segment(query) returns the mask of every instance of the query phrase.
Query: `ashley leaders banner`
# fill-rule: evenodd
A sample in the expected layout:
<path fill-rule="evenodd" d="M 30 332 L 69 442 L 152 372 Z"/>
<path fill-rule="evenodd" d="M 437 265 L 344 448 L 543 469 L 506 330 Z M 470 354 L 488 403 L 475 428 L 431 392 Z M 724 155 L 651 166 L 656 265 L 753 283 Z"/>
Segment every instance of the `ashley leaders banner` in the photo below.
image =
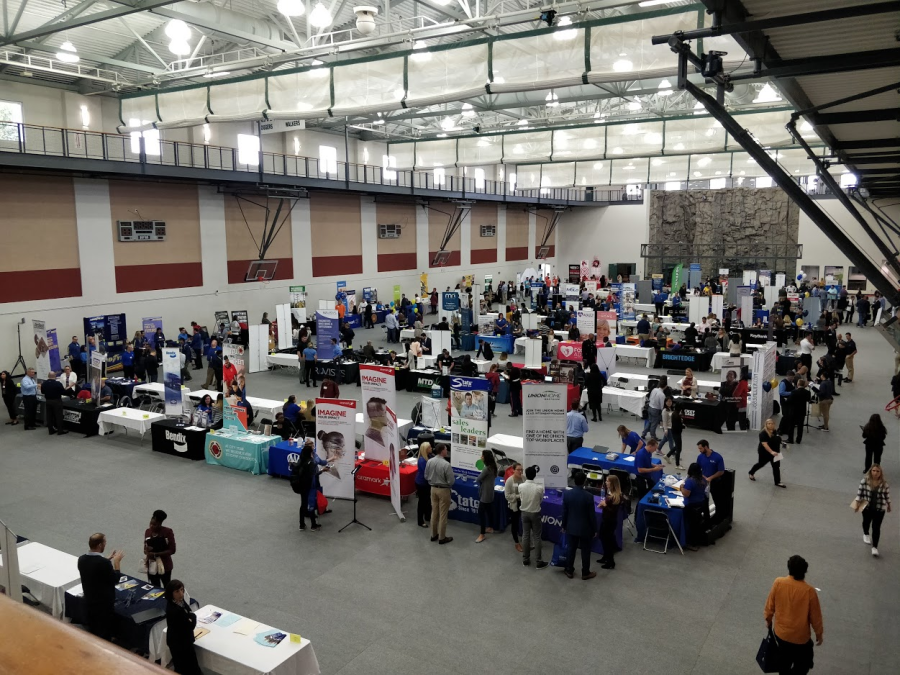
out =
<path fill-rule="evenodd" d="M 488 424 L 488 394 L 491 382 L 483 378 L 451 377 L 450 381 L 451 423 L 451 464 L 454 471 L 462 475 L 478 475 L 482 469 L 481 454 L 487 448 Z"/>
<path fill-rule="evenodd" d="M 364 439 L 364 448 L 367 460 L 386 461 L 389 457 L 389 443 L 386 437 L 385 428 L 388 424 L 387 408 L 396 408 L 395 369 L 391 367 L 364 364 L 359 367 L 365 428 Z"/>
<path fill-rule="evenodd" d="M 565 489 L 567 485 L 567 472 L 566 420 L 567 384 L 535 383 L 525 383 L 523 389 L 524 436 L 523 438 L 524 461 L 525 467 L 534 465 L 539 468 L 538 478 L 543 478 L 545 487 Z"/>
<path fill-rule="evenodd" d="M 330 465 L 320 473 L 320 480 L 324 494 L 329 498 L 354 499 L 354 489 L 352 472 L 355 462 L 355 428 L 356 400 L 316 398 L 316 420 L 317 436 L 316 451 L 319 456 Z"/>
<path fill-rule="evenodd" d="M 181 353 L 179 349 L 165 347 L 163 351 L 163 361 L 165 408 L 165 415 L 170 416 L 180 416 L 183 411 L 183 405 L 181 389 L 182 382 L 180 360 Z"/>

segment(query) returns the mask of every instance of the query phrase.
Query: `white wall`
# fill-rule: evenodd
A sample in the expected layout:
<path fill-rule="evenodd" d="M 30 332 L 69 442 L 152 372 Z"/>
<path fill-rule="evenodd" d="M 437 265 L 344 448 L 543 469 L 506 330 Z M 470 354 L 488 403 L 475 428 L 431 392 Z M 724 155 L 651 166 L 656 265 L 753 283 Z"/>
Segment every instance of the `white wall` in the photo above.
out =
<path fill-rule="evenodd" d="M 113 132 L 118 121 L 118 100 L 95 96 L 85 96 L 71 91 L 26 83 L 3 81 L 0 85 L 0 99 L 22 103 L 23 109 L 23 119 L 26 124 L 63 128 L 82 129 L 80 108 L 82 104 L 88 107 L 91 118 L 88 128 L 93 131 L 106 131 Z"/>
<path fill-rule="evenodd" d="M 558 229 L 557 263 L 561 277 L 568 274 L 568 265 L 578 263 L 583 259 L 590 260 L 595 256 L 599 258 L 603 274 L 607 274 L 609 264 L 626 263 L 636 264 L 637 273 L 643 277 L 644 261 L 640 256 L 641 245 L 649 240 L 648 197 L 645 193 L 645 203 L 576 208 L 563 214 Z"/>

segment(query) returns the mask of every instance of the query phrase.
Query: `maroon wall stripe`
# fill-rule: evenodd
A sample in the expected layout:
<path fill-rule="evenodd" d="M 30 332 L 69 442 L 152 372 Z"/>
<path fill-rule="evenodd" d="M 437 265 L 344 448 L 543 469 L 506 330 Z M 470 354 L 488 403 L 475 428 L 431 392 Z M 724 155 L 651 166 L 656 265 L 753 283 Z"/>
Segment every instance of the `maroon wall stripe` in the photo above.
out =
<path fill-rule="evenodd" d="M 65 269 L 55 269 L 33 270 L 13 272 L 0 272 L 0 303 L 16 302 L 74 297 L 82 296 L 81 273 L 80 268 L 67 268 Z"/>
<path fill-rule="evenodd" d="M 230 260 L 227 262 L 228 278 L 228 283 L 232 284 L 245 283 L 247 271 L 252 260 Z M 273 280 L 290 280 L 294 278 L 292 258 L 267 258 L 279 260 Z"/>
<path fill-rule="evenodd" d="M 334 256 L 321 256 L 312 258 L 312 269 L 313 277 L 334 276 L 354 274 L 362 274 L 363 270 L 363 255 Z"/>
<path fill-rule="evenodd" d="M 413 270 L 417 269 L 417 254 L 414 252 L 406 253 L 378 253 L 377 258 L 378 272 Z"/>
<path fill-rule="evenodd" d="M 445 265 L 436 266 L 431 264 L 438 251 L 433 251 L 429 252 L 429 268 L 437 268 L 461 265 L 461 253 L 458 251 L 451 251 L 448 261 Z"/>
<path fill-rule="evenodd" d="M 202 264 L 199 262 L 189 263 L 156 264 L 140 265 L 116 266 L 115 271 L 117 292 L 121 293 L 203 286 Z"/>
<path fill-rule="evenodd" d="M 528 248 L 527 246 L 520 247 L 506 247 L 506 261 L 519 261 L 528 259 Z"/>
<path fill-rule="evenodd" d="M 497 249 L 471 249 L 471 264 L 493 263 L 497 261 Z"/>

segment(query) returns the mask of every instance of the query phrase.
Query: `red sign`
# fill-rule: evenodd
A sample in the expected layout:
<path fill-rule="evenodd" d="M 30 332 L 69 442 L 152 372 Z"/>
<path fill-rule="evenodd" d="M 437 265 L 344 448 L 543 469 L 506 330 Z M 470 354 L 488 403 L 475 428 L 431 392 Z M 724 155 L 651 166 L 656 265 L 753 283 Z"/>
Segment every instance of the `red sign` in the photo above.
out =
<path fill-rule="evenodd" d="M 576 361 L 580 362 L 583 360 L 582 355 L 582 343 L 575 341 L 567 341 L 565 342 L 560 342 L 558 346 L 557 354 L 559 361 Z"/>

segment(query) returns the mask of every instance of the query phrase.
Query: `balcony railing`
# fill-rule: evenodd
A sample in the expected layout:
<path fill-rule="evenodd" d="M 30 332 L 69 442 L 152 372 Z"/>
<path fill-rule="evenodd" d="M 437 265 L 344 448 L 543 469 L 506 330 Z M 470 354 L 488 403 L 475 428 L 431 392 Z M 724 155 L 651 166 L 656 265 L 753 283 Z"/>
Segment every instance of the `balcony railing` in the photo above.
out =
<path fill-rule="evenodd" d="M 10 122 L 0 122 L 0 152 L 159 166 L 245 173 L 255 175 L 261 183 L 271 176 L 328 181 L 335 181 L 334 187 L 363 189 L 367 186 L 396 187 L 398 192 L 420 194 L 424 191 L 433 191 L 459 198 L 497 197 L 542 203 L 639 202 L 643 201 L 643 191 L 632 186 L 628 191 L 623 187 L 550 187 L 519 189 L 507 182 L 448 175 L 436 177 L 433 172 L 387 169 L 377 166 L 338 162 L 327 163 L 315 158 L 261 151 L 249 158 L 234 148 L 167 140 L 152 140 L 145 137 L 49 127 Z"/>

